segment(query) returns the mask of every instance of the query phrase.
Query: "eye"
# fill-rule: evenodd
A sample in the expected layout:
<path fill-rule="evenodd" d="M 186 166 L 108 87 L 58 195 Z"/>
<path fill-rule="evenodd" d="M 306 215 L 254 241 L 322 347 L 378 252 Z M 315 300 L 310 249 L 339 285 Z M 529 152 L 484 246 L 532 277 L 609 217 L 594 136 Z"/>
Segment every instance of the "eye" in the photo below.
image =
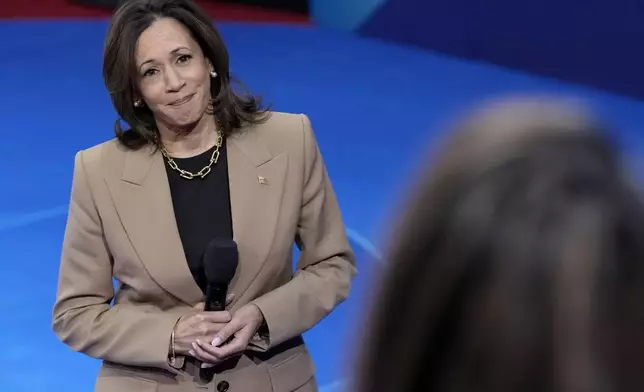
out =
<path fill-rule="evenodd" d="M 178 63 L 185 63 L 191 59 L 193 57 L 190 55 L 180 55 L 177 60 Z"/>
<path fill-rule="evenodd" d="M 151 68 L 147 70 L 143 73 L 144 78 L 145 77 L 153 76 L 159 71 L 155 70 L 157 69 Z"/>

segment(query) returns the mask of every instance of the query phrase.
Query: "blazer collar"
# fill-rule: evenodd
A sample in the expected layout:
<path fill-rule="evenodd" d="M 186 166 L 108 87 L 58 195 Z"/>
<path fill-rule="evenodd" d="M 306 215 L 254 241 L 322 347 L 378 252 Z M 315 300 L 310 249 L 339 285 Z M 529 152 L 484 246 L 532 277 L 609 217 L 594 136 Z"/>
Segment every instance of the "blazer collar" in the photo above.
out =
<path fill-rule="evenodd" d="M 150 146 L 136 151 L 127 151 L 119 189 L 115 204 L 126 232 L 138 256 L 153 279 L 175 297 L 191 306 L 203 300 L 203 294 L 193 278 L 189 269 L 176 223 L 169 185 L 162 154 Z M 234 238 L 239 250 L 240 265 L 228 291 L 235 294 L 235 302 L 240 300 L 259 272 L 270 251 L 275 232 L 286 173 L 287 154 L 272 155 L 260 138 L 259 131 L 251 128 L 229 138 L 226 143 L 228 158 L 229 181 Z"/>

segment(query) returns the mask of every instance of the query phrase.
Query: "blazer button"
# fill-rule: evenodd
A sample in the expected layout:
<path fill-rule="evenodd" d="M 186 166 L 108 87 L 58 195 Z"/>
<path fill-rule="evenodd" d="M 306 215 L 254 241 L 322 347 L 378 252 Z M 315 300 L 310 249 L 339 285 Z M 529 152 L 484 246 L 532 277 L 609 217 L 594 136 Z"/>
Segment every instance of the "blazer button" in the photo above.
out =
<path fill-rule="evenodd" d="M 218 383 L 217 387 L 217 391 L 220 392 L 227 392 L 229 389 L 230 384 L 226 381 L 222 381 Z"/>

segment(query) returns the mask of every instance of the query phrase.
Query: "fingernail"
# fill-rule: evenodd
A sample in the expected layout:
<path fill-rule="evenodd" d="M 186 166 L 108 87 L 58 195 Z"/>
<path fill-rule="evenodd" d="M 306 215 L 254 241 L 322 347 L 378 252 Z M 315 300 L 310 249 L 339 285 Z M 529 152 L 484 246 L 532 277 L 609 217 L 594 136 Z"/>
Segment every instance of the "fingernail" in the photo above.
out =
<path fill-rule="evenodd" d="M 196 349 L 197 349 L 197 343 L 193 342 L 192 345 L 193 348 Z"/>
<path fill-rule="evenodd" d="M 194 351 L 192 350 L 190 350 L 189 353 L 191 356 L 195 356 L 196 355 Z"/>
<path fill-rule="evenodd" d="M 221 339 L 219 337 L 215 337 L 212 342 L 212 345 L 215 346 L 219 346 L 221 342 Z"/>

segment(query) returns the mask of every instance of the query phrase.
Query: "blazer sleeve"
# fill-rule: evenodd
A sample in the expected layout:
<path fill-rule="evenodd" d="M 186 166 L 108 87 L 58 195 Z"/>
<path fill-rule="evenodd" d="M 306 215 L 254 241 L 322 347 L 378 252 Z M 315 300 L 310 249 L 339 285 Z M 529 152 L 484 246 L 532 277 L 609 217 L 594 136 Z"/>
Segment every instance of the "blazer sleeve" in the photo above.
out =
<path fill-rule="evenodd" d="M 181 315 L 162 312 L 151 307 L 147 309 L 119 304 L 110 306 L 114 293 L 112 277 L 112 259 L 103 232 L 101 219 L 95 206 L 81 151 L 75 157 L 70 204 L 62 249 L 56 300 L 53 310 L 53 329 L 60 340 L 74 350 L 96 358 L 128 365 L 164 368 L 176 374 L 178 370 L 170 364 L 168 359 L 171 332 Z"/>
<path fill-rule="evenodd" d="M 253 340 L 250 350 L 266 350 L 305 332 L 326 316 L 348 296 L 351 282 L 357 272 L 354 255 L 346 237 L 345 229 L 336 197 L 313 132 L 309 118 L 301 114 L 302 119 L 304 158 L 304 179 L 301 209 L 297 230 L 296 242 L 300 250 L 300 256 L 298 260 L 294 277 L 284 285 L 250 302 L 259 307 L 265 318 L 265 332 Z"/>

